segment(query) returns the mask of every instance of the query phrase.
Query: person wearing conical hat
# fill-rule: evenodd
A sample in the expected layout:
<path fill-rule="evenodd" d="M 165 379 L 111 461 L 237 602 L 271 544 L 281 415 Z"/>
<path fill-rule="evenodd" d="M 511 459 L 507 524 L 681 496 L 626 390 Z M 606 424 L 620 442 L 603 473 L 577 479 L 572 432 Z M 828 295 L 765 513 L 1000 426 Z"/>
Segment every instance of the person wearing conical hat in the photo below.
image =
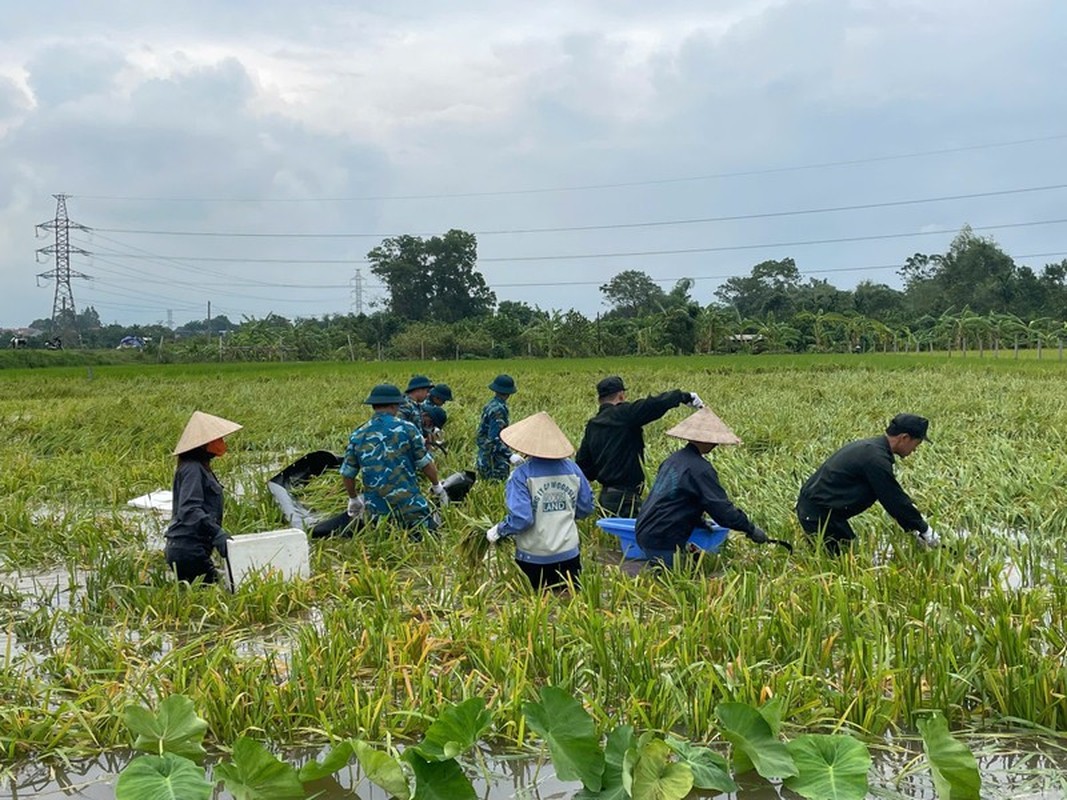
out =
<path fill-rule="evenodd" d="M 705 456 L 718 445 L 738 445 L 742 441 L 711 409 L 703 407 L 666 432 L 668 436 L 688 441 L 685 446 L 668 457 L 660 466 L 651 490 L 636 519 L 635 530 L 637 543 L 650 559 L 671 567 L 678 551 L 684 547 L 694 528 L 702 526 L 704 513 L 721 526 L 742 532 L 755 543 L 767 543 L 767 534 L 750 520 L 747 515 L 733 504 L 719 481 L 717 472 Z"/>
<path fill-rule="evenodd" d="M 553 588 L 569 583 L 577 589 L 581 570 L 577 521 L 593 512 L 594 507 L 592 490 L 586 478 L 573 460 L 574 447 L 548 413 L 542 411 L 501 430 L 501 439 L 513 450 L 529 457 L 510 474 L 505 487 L 506 517 L 486 532 L 487 541 L 494 543 L 505 537 L 514 537 L 516 548 L 516 563 L 535 589 Z"/>
<path fill-rule="evenodd" d="M 172 519 L 165 533 L 166 543 L 164 552 L 168 564 L 175 572 L 179 580 L 192 581 L 199 578 L 205 583 L 216 583 L 217 575 L 211 557 L 212 549 L 217 550 L 224 558 L 227 554 L 227 541 L 231 538 L 222 527 L 223 509 L 223 490 L 211 467 L 211 460 L 228 451 L 224 437 L 241 429 L 240 424 L 200 411 L 194 411 L 183 432 L 173 453 L 178 458 L 172 489 Z"/>
<path fill-rule="evenodd" d="M 476 464 L 478 475 L 481 479 L 502 481 L 508 478 L 509 468 L 521 462 L 521 456 L 513 453 L 500 437 L 501 431 L 509 425 L 508 398 L 517 391 L 516 383 L 510 375 L 500 374 L 487 387 L 495 394 L 482 409 L 479 427 L 476 436 L 477 451 Z"/>

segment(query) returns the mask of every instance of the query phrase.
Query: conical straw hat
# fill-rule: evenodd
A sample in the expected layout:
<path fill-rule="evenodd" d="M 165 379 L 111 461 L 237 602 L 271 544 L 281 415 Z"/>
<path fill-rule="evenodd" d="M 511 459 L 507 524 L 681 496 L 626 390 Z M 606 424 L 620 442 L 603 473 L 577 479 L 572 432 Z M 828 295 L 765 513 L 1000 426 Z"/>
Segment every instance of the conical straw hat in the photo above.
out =
<path fill-rule="evenodd" d="M 223 418 L 199 411 L 194 411 L 183 432 L 177 444 L 173 454 L 178 455 L 240 430 L 243 426 Z"/>
<path fill-rule="evenodd" d="M 501 440 L 511 448 L 525 455 L 551 459 L 567 458 L 573 455 L 575 450 L 573 445 L 547 412 L 542 411 L 505 428 L 500 433 Z"/>
<path fill-rule="evenodd" d="M 667 431 L 667 435 L 684 440 L 703 443 L 731 445 L 741 444 L 742 440 L 712 411 L 706 407 L 698 410 Z"/>

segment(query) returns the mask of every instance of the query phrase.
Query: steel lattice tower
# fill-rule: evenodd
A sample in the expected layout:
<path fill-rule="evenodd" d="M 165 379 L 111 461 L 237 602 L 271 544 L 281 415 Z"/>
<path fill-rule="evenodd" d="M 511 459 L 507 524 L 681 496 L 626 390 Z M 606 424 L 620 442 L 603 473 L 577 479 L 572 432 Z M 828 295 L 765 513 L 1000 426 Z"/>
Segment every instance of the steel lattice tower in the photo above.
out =
<path fill-rule="evenodd" d="M 88 279 L 87 275 L 71 270 L 70 257 L 72 253 L 89 256 L 89 252 L 70 245 L 69 234 L 71 229 L 89 231 L 86 226 L 73 222 L 68 217 L 66 203 L 68 195 L 56 193 L 57 204 L 55 218 L 36 225 L 38 236 L 42 230 L 54 231 L 55 244 L 36 250 L 38 261 L 41 256 L 55 255 L 55 267 L 50 271 L 38 274 L 38 278 L 51 279 L 55 282 L 54 300 L 51 321 L 51 335 L 69 337 L 70 334 L 76 334 L 75 322 L 77 313 L 72 290 L 71 278 Z"/>

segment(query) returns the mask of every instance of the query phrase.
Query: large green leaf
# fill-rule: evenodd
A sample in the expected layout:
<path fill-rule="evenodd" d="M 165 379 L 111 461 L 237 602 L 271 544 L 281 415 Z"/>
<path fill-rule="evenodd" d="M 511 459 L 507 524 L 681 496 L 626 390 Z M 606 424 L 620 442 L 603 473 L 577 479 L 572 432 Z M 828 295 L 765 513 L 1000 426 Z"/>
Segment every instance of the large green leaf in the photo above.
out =
<path fill-rule="evenodd" d="M 411 800 L 477 800 L 477 796 L 471 782 L 454 759 L 434 762 L 426 761 L 412 748 L 405 751 L 402 757 L 413 769 L 415 780 L 415 788 Z"/>
<path fill-rule="evenodd" d="M 352 741 L 344 740 L 332 747 L 321 761 L 316 760 L 308 762 L 301 766 L 298 772 L 298 779 L 303 783 L 319 780 L 330 776 L 342 769 L 348 764 L 354 753 Z"/>
<path fill-rule="evenodd" d="M 781 696 L 774 696 L 764 703 L 757 709 L 771 729 L 773 735 L 777 737 L 780 733 L 786 709 L 784 701 Z"/>
<path fill-rule="evenodd" d="M 234 745 L 231 762 L 218 765 L 214 771 L 224 782 L 226 789 L 238 800 L 302 800 L 306 795 L 295 769 L 290 765 L 280 761 L 261 744 L 247 737 L 240 737 Z"/>
<path fill-rule="evenodd" d="M 930 763 L 935 787 L 940 800 L 978 800 L 980 796 L 981 781 L 976 760 L 968 748 L 950 735 L 947 722 L 940 713 L 935 713 L 930 719 L 918 721 L 918 726 L 923 740 L 924 750 Z"/>
<path fill-rule="evenodd" d="M 626 753 L 634 744 L 634 729 L 628 725 L 619 725 L 609 734 L 605 749 L 605 765 L 600 791 L 591 791 L 583 788 L 574 798 L 574 800 L 626 800 L 629 796 L 623 780 L 624 761 Z"/>
<path fill-rule="evenodd" d="M 555 687 L 545 687 L 540 691 L 541 703 L 523 703 L 523 712 L 529 727 L 546 741 L 558 777 L 563 780 L 580 780 L 587 791 L 600 792 L 605 764 L 598 736 L 592 719 L 579 702 L 565 692 Z"/>
<path fill-rule="evenodd" d="M 140 756 L 129 763 L 118 776 L 115 789 L 116 800 L 211 800 L 214 786 L 205 779 L 205 770 L 188 759 L 167 752 L 162 756 Z"/>
<path fill-rule="evenodd" d="M 408 778 L 400 762 L 388 754 L 377 750 L 362 741 L 355 741 L 354 750 L 364 773 L 368 779 L 382 788 L 397 800 L 410 800 L 411 795 Z"/>
<path fill-rule="evenodd" d="M 867 745 L 847 735 L 825 735 L 811 734 L 800 736 L 788 742 L 787 747 L 799 771 L 798 775 L 786 779 L 785 784 L 789 789 L 811 800 L 864 800 L 868 790 L 868 773 L 872 764 Z"/>
<path fill-rule="evenodd" d="M 766 702 L 757 709 L 759 713 L 767 723 L 774 737 L 778 738 L 785 712 L 785 705 L 783 699 L 779 696 L 775 696 Z M 742 751 L 735 749 L 732 755 L 733 766 L 735 774 L 740 775 L 751 771 L 754 767 L 750 758 Z"/>
<path fill-rule="evenodd" d="M 492 722 L 492 715 L 486 710 L 484 698 L 471 698 L 461 703 L 444 709 L 439 717 L 427 730 L 422 742 L 412 748 L 427 761 L 442 761 L 454 758 L 472 747 L 479 739 Z"/>
<path fill-rule="evenodd" d="M 157 715 L 140 706 L 128 706 L 124 712 L 124 720 L 131 733 L 135 735 L 134 749 L 158 755 L 170 753 L 199 762 L 206 753 L 201 743 L 207 730 L 207 722 L 197 716 L 192 701 L 183 695 L 171 695 L 162 701 Z"/>
<path fill-rule="evenodd" d="M 672 750 L 662 740 L 654 739 L 640 748 L 638 758 L 633 769 L 632 796 L 633 800 L 681 800 L 693 789 L 694 779 L 691 767 L 683 763 L 672 763 L 669 758 Z"/>
<path fill-rule="evenodd" d="M 765 778 L 783 778 L 797 775 L 797 769 L 785 745 L 775 738 L 771 727 L 758 710 L 744 703 L 722 703 L 715 709 L 723 734 L 733 744 L 735 768 L 738 762 L 736 755 L 740 751 L 752 764 L 758 773 Z M 737 769 L 738 775 L 743 770 Z"/>
<path fill-rule="evenodd" d="M 682 763 L 688 764 L 693 774 L 693 784 L 695 788 L 714 790 L 721 792 L 737 792 L 737 786 L 729 774 L 729 766 L 724 758 L 709 748 L 695 745 L 687 741 L 668 736 L 666 745 L 677 754 Z"/>

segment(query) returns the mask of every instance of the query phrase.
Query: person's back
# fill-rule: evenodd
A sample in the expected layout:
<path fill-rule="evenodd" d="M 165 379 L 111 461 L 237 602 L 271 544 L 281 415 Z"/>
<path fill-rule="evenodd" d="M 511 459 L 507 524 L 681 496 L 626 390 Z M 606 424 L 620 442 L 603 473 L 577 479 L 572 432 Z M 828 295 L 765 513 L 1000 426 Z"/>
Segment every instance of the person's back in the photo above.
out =
<path fill-rule="evenodd" d="M 485 480 L 507 480 L 512 453 L 511 449 L 500 439 L 500 434 L 509 424 L 508 397 L 517 391 L 514 379 L 505 374 L 500 374 L 487 387 L 495 393 L 483 408 L 478 429 L 476 434 L 477 460 L 476 464 L 479 477 Z"/>
<path fill-rule="evenodd" d="M 674 390 L 630 402 L 626 400 L 624 383 L 619 376 L 610 376 L 597 383 L 599 412 L 588 421 L 575 461 L 589 481 L 597 481 L 601 484 L 600 503 L 606 513 L 624 517 L 635 516 L 640 507 L 645 478 L 643 465 L 645 445 L 642 426 L 661 418 L 671 409 L 685 403 L 697 408 L 703 405 L 696 393 Z"/>
<path fill-rule="evenodd" d="M 925 418 L 910 414 L 898 414 L 890 422 L 884 435 L 853 441 L 838 449 L 805 481 L 798 495 L 796 513 L 801 526 L 810 537 L 820 536 L 827 551 L 834 555 L 856 538 L 848 520 L 879 502 L 904 530 L 913 532 L 924 547 L 936 546 L 939 540 L 894 476 L 895 457 L 908 457 L 926 437 L 929 422 Z"/>
<path fill-rule="evenodd" d="M 893 469 L 893 455 L 883 435 L 854 441 L 839 448 L 804 483 L 799 494 L 798 505 L 810 508 L 827 508 L 844 512 L 849 518 L 869 509 L 877 499 L 873 480 L 877 475 Z"/>
<path fill-rule="evenodd" d="M 541 412 L 502 431 L 503 440 L 518 452 L 530 455 L 529 459 L 519 464 L 509 477 L 505 486 L 506 518 L 486 532 L 490 543 L 508 536 L 514 537 L 516 548 L 516 562 L 535 588 L 552 587 L 568 581 L 577 587 L 581 569 L 577 520 L 591 513 L 593 509 L 592 491 L 582 472 L 568 456 L 573 453 L 573 446 L 547 413 Z"/>
<path fill-rule="evenodd" d="M 429 458 L 421 435 L 412 423 L 387 413 L 376 412 L 368 421 L 353 432 L 349 441 L 349 451 L 357 454 L 367 507 L 371 514 L 378 517 L 393 515 L 406 525 L 420 524 L 431 514 L 429 505 L 418 484 L 417 475 Z"/>

